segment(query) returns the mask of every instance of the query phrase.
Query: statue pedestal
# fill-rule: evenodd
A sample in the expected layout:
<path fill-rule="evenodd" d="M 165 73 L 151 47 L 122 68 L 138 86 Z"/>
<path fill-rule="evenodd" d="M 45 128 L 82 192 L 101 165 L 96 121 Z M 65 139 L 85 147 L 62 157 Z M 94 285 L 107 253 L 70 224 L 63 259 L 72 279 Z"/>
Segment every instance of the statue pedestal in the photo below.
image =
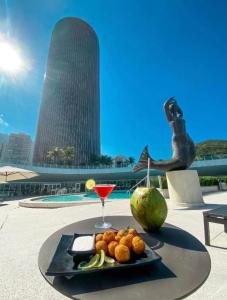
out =
<path fill-rule="evenodd" d="M 170 201 L 174 203 L 174 205 L 178 206 L 179 207 L 195 207 L 204 205 L 199 179 L 197 171 L 193 170 L 181 170 L 179 171 L 172 171 L 166 172 Z"/>

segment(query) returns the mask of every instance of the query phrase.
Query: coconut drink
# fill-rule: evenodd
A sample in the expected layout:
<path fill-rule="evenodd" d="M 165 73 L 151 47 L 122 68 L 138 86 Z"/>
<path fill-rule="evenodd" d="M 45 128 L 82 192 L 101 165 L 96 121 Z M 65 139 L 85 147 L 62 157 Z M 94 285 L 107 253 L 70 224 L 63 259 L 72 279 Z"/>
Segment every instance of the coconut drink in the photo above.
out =
<path fill-rule="evenodd" d="M 132 214 L 137 221 L 142 227 L 146 232 L 152 232 L 158 230 L 162 225 L 166 219 L 168 210 L 167 205 L 165 199 L 159 191 L 155 188 L 150 186 L 149 172 L 150 170 L 150 158 L 144 157 L 142 152 L 138 165 L 142 163 L 147 162 L 147 174 L 146 178 L 147 186 L 145 187 L 137 187 L 133 193 L 130 200 L 130 206 Z"/>
<path fill-rule="evenodd" d="M 136 220 L 142 227 L 145 231 L 150 232 L 158 230 L 164 222 L 167 216 L 167 210 L 168 212 L 167 205 L 165 199 L 157 189 L 153 187 L 137 187 L 133 193 L 131 197 L 130 202 L 131 211 L 133 215 Z"/>

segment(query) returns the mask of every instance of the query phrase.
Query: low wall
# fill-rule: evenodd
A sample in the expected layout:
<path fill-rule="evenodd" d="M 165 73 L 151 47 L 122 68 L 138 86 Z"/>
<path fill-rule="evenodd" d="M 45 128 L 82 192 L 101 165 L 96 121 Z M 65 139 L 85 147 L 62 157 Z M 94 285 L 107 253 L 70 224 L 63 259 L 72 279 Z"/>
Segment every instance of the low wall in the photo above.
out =
<path fill-rule="evenodd" d="M 214 185 L 216 186 L 201 186 L 202 193 L 217 192 L 219 190 L 218 186 Z"/>
<path fill-rule="evenodd" d="M 21 200 L 18 202 L 19 206 L 23 207 L 32 208 L 57 208 L 73 206 L 78 206 L 90 204 L 95 204 L 100 202 L 100 200 L 99 199 L 95 200 L 84 200 L 78 201 L 60 202 L 43 202 L 40 200 L 37 199 L 41 197 L 33 197 L 35 198 L 24 199 L 26 200 Z M 109 199 L 108 201 L 110 201 Z"/>
<path fill-rule="evenodd" d="M 219 189 L 218 186 L 201 186 L 201 190 L 203 194 L 212 192 L 216 192 L 220 190 Z M 162 189 L 158 188 L 158 189 L 163 196 L 163 197 L 168 199 L 169 198 L 169 194 L 168 189 Z M 223 190 L 225 190 L 224 188 Z M 227 191 L 227 188 L 226 189 Z"/>

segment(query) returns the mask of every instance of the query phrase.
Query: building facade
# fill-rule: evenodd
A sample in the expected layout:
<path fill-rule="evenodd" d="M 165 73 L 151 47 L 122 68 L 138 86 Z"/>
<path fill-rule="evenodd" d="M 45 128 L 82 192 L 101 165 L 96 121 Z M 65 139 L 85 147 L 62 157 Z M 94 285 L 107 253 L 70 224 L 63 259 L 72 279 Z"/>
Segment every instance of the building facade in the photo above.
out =
<path fill-rule="evenodd" d="M 32 145 L 32 141 L 31 136 L 28 135 L 23 133 L 13 133 L 9 135 L 8 145 L 7 143 L 6 148 L 3 157 L 3 161 L 5 162 L 17 164 L 27 164 L 31 163 Z"/>
<path fill-rule="evenodd" d="M 6 148 L 6 147 L 8 143 L 9 136 L 6 134 L 0 133 L 0 160 L 3 160 L 4 155 Z"/>
<path fill-rule="evenodd" d="M 62 148 L 70 146 L 74 148 L 74 154 L 73 165 L 80 165 L 89 163 L 90 158 L 92 154 L 100 155 L 100 103 L 99 80 L 99 46 L 96 34 L 92 28 L 85 22 L 77 18 L 64 18 L 57 23 L 53 31 L 50 45 L 44 83 L 39 117 L 36 137 L 34 149 L 33 162 L 36 165 L 50 163 L 47 157 L 47 152 L 56 147 Z"/>

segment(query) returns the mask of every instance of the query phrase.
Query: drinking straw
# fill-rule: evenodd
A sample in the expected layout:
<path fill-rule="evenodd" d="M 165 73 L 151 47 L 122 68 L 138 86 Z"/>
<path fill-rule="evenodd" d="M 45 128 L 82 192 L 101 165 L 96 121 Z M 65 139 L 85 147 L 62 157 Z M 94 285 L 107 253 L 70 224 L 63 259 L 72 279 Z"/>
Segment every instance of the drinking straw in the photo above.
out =
<path fill-rule="evenodd" d="M 147 175 L 147 188 L 150 188 L 150 181 L 149 177 L 150 163 L 150 158 L 148 158 L 148 162 Z"/>

